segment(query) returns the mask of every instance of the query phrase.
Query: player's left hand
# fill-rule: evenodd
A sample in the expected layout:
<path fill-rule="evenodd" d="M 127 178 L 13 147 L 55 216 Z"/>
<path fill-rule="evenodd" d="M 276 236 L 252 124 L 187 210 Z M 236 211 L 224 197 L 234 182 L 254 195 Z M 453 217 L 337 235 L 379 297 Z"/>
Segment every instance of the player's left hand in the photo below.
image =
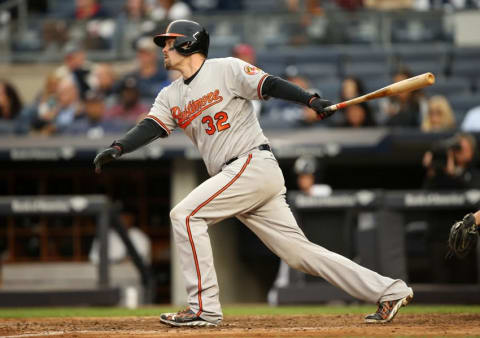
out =
<path fill-rule="evenodd" d="M 96 173 L 101 173 L 102 166 L 107 163 L 112 161 L 120 157 L 121 155 L 121 148 L 118 146 L 113 146 L 104 150 L 97 154 L 94 160 L 95 170 Z"/>
<path fill-rule="evenodd" d="M 310 107 L 317 113 L 317 117 L 320 121 L 321 120 L 325 119 L 332 115 L 336 111 L 326 111 L 323 109 L 333 104 L 332 103 L 331 101 L 316 97 L 310 103 Z"/>

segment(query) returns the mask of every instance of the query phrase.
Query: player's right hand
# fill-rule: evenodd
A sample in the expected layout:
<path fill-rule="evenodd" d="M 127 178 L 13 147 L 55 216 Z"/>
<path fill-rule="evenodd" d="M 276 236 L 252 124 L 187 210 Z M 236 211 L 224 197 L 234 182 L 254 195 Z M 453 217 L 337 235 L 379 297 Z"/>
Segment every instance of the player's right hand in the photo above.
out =
<path fill-rule="evenodd" d="M 310 106 L 317 114 L 318 119 L 321 120 L 325 119 L 332 115 L 333 115 L 334 111 L 326 111 L 323 109 L 333 104 L 332 103 L 332 102 L 328 100 L 322 99 L 318 97 L 317 97 L 310 101 Z"/>
<path fill-rule="evenodd" d="M 95 170 L 96 173 L 101 173 L 101 169 L 103 165 L 116 159 L 120 157 L 122 152 L 120 147 L 117 145 L 115 145 L 104 150 L 97 154 L 94 160 Z"/>

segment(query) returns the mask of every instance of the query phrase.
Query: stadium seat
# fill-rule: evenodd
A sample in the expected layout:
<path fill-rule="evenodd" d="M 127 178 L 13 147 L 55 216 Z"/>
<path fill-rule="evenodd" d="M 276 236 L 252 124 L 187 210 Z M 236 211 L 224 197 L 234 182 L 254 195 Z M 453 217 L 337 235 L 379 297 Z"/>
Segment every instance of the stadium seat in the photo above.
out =
<path fill-rule="evenodd" d="M 449 49 L 446 45 L 442 44 L 427 44 L 421 45 L 403 44 L 399 44 L 394 46 L 393 53 L 396 59 L 400 62 L 415 62 L 424 61 L 445 63 L 448 57 Z"/>
<path fill-rule="evenodd" d="M 391 77 L 385 76 L 380 76 L 378 77 L 377 77 L 362 79 L 365 88 L 364 88 L 366 92 L 369 92 L 377 90 L 386 86 L 392 83 L 392 81 Z"/>
<path fill-rule="evenodd" d="M 105 9 L 112 17 L 116 17 L 124 8 L 124 6 L 119 6 L 118 0 L 101 0 L 100 2 L 101 4 Z"/>
<path fill-rule="evenodd" d="M 321 96 L 332 101 L 337 101 L 340 95 L 341 81 L 337 78 L 319 78 L 318 80 L 314 82 L 313 86 L 318 92 Z"/>
<path fill-rule="evenodd" d="M 373 62 L 390 63 L 391 52 L 384 48 L 376 48 L 371 46 L 357 45 L 352 45 L 344 47 L 341 51 L 342 59 L 348 62 Z"/>
<path fill-rule="evenodd" d="M 289 56 L 282 52 L 284 50 L 281 49 L 277 50 L 265 50 L 257 51 L 257 56 L 258 64 L 279 63 L 284 63 L 286 64 L 289 60 Z"/>
<path fill-rule="evenodd" d="M 465 59 L 463 60 L 454 60 L 452 66 L 451 71 L 451 75 L 457 77 L 463 77 L 468 78 L 472 80 L 480 78 L 480 59 L 474 60 Z"/>
<path fill-rule="evenodd" d="M 444 63 L 427 61 L 411 61 L 409 62 L 405 62 L 397 63 L 393 70 L 398 69 L 405 67 L 411 71 L 413 75 L 418 75 L 424 73 L 429 72 L 433 73 L 436 77 L 444 77 L 446 70 Z"/>
<path fill-rule="evenodd" d="M 244 8 L 247 12 L 258 13 L 281 12 L 286 10 L 286 9 L 282 1 L 272 0 L 243 0 L 243 4 Z"/>
<path fill-rule="evenodd" d="M 337 76 L 337 71 L 336 67 L 328 63 L 323 63 L 317 62 L 319 63 L 300 63 L 295 66 L 298 68 L 300 74 L 312 80 L 320 79 L 326 77 L 333 78 Z"/>
<path fill-rule="evenodd" d="M 377 62 L 347 62 L 343 67 L 343 72 L 342 72 L 344 76 L 354 76 L 362 79 L 373 78 L 379 78 L 386 76 L 389 72 L 389 68 L 387 63 Z"/>
<path fill-rule="evenodd" d="M 457 78 L 441 79 L 437 79 L 434 85 L 425 88 L 425 92 L 430 96 L 435 95 L 442 95 L 446 96 L 453 95 L 468 95 L 471 91 L 470 83 L 466 79 L 462 78 Z"/>
<path fill-rule="evenodd" d="M 314 62 L 330 63 L 334 66 L 338 62 L 340 57 L 340 53 L 337 49 L 333 48 L 319 47 L 307 47 L 299 50 L 296 48 L 288 51 L 297 63 L 316 63 Z"/>
<path fill-rule="evenodd" d="M 284 76 L 285 70 L 287 65 L 285 63 L 279 62 L 276 63 L 272 62 L 267 63 L 259 62 L 256 64 L 264 71 L 272 75 L 279 76 Z"/>
<path fill-rule="evenodd" d="M 304 63 L 315 63 L 330 64 L 332 68 L 336 68 L 340 57 L 340 52 L 336 49 L 313 47 L 306 47 L 301 49 L 295 48 L 283 48 L 262 50 L 257 52 L 257 57 L 259 64 L 266 64 L 272 62 L 277 63 L 282 62 L 286 64 L 298 65 Z"/>
<path fill-rule="evenodd" d="M 75 9 L 75 2 L 73 1 L 55 0 L 48 0 L 48 7 L 49 15 L 53 17 L 60 18 L 64 18 L 74 13 Z"/>
<path fill-rule="evenodd" d="M 476 47 L 464 47 L 462 48 L 455 48 L 452 53 L 453 58 L 454 62 L 466 61 L 469 62 L 473 61 L 480 62 L 480 48 Z"/>
<path fill-rule="evenodd" d="M 231 56 L 232 48 L 228 46 L 227 47 L 223 46 L 211 46 L 209 49 L 209 58 L 218 58 Z"/>
<path fill-rule="evenodd" d="M 427 18 L 403 19 L 393 20 L 391 30 L 391 41 L 394 43 L 419 43 L 430 42 L 447 41 L 449 38 L 444 31 L 442 20 L 438 20 L 438 18 L 431 18 L 429 21 Z"/>
<path fill-rule="evenodd" d="M 470 95 L 454 95 L 448 96 L 449 101 L 456 115 L 457 121 L 462 121 L 467 111 L 477 106 L 480 106 L 480 96 L 474 95 L 468 94 Z"/>

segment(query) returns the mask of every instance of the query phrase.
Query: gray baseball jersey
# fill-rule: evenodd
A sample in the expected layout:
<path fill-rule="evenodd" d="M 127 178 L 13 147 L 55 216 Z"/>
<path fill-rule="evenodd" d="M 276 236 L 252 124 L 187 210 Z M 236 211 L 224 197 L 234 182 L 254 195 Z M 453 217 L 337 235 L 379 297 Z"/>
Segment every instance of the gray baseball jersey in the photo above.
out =
<path fill-rule="evenodd" d="M 269 142 L 264 135 L 253 110 L 251 100 L 259 100 L 263 99 L 261 95 L 263 81 L 268 75 L 256 67 L 235 58 L 207 59 L 190 84 L 185 84 L 182 78 L 178 79 L 159 93 L 147 117 L 156 121 L 169 133 L 178 126 L 183 129 L 185 133 L 198 148 L 207 167 L 209 174 L 213 175 L 219 172 L 224 164 L 233 157 L 246 153 L 255 147 Z"/>
<path fill-rule="evenodd" d="M 267 142 L 252 108 L 251 99 L 262 99 L 262 86 L 267 74 L 255 67 L 234 58 L 207 60 L 189 84 L 179 79 L 160 92 L 147 118 L 154 119 L 168 134 L 179 125 L 201 152 L 211 177 L 197 187 L 172 209 L 170 215 L 173 233 L 187 289 L 189 306 L 198 316 L 212 323 L 219 323 L 223 317 L 219 300 L 219 290 L 207 227 L 229 217 L 236 217 L 254 232 L 266 246 L 293 268 L 321 277 L 359 299 L 374 302 L 398 299 L 411 294 L 412 290 L 402 281 L 382 276 L 309 241 L 298 226 L 286 201 L 283 174 L 274 156 L 270 151 L 260 150 L 258 146 Z M 232 157 L 239 157 L 234 161 L 226 164 Z"/>

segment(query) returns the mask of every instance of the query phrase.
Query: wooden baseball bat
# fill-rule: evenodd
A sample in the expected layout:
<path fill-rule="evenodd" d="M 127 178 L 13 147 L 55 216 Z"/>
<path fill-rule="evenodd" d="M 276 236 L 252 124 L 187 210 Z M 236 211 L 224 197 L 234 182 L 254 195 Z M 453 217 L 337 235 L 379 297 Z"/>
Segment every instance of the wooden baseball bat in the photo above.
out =
<path fill-rule="evenodd" d="M 415 90 L 431 85 L 435 82 L 435 77 L 432 73 L 429 72 L 413 77 L 394 83 L 382 88 L 367 94 L 345 101 L 329 106 L 324 109 L 327 111 L 334 111 L 352 105 L 378 98 L 395 95 L 405 92 L 407 92 Z"/>

